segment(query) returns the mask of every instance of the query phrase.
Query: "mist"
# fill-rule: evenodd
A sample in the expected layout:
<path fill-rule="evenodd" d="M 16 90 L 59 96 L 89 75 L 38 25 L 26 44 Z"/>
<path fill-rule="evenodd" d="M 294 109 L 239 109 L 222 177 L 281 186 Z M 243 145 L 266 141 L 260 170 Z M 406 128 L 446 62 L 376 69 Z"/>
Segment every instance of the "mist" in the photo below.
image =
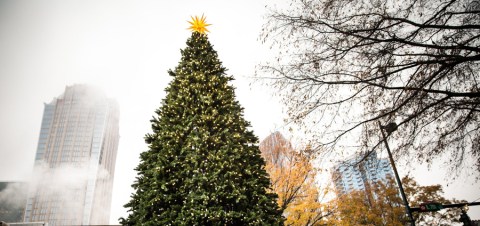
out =
<path fill-rule="evenodd" d="M 280 4 L 287 1 L 269 0 L 255 0 L 233 1 L 212 0 L 196 1 L 189 0 L 175 1 L 125 1 L 103 0 L 70 1 L 54 0 L 30 1 L 0 0 L 0 107 L 0 160 L 0 181 L 32 181 L 32 189 L 44 183 L 66 198 L 70 197 L 87 176 L 80 168 L 65 166 L 50 172 L 41 164 L 34 170 L 34 160 L 39 137 L 44 104 L 63 93 L 65 87 L 75 84 L 92 84 L 105 91 L 106 95 L 117 100 L 120 107 L 120 137 L 113 191 L 112 208 L 110 222 L 115 225 L 120 217 L 125 217 L 127 213 L 123 205 L 127 203 L 133 190 L 131 186 L 136 176 L 134 169 L 138 164 L 140 152 L 148 149 L 143 139 L 144 135 L 151 132 L 150 120 L 165 94 L 164 89 L 170 81 L 167 71 L 175 68 L 180 60 L 180 49 L 185 48 L 185 43 L 190 35 L 187 21 L 192 16 L 204 14 L 209 24 L 209 38 L 229 74 L 234 76 L 235 93 L 240 103 L 245 109 L 245 119 L 251 122 L 254 133 L 261 139 L 278 130 L 288 137 L 300 137 L 304 134 L 290 134 L 283 120 L 286 116 L 275 90 L 258 84 L 253 79 L 256 65 L 270 57 L 269 49 L 258 40 L 264 20 L 265 5 Z M 475 193 L 477 197 L 458 197 L 470 200 L 478 198 L 478 182 L 445 186 L 446 195 L 452 196 L 461 193 Z M 420 168 L 426 172 L 419 182 L 423 184 L 443 184 L 442 178 L 424 168 Z M 44 176 L 36 171 L 45 172 Z"/>
<path fill-rule="evenodd" d="M 107 96 L 116 99 L 120 106 L 120 139 L 113 192 L 111 223 L 117 223 L 118 218 L 126 216 L 126 210 L 122 207 L 129 199 L 136 174 L 134 170 L 139 160 L 139 153 L 148 149 L 142 137 L 151 131 L 150 120 L 165 94 L 164 89 L 171 79 L 167 71 L 174 68 L 180 60 L 180 49 L 185 47 L 185 43 L 190 34 L 187 21 L 192 16 L 204 14 L 211 25 L 209 37 L 225 67 L 229 69 L 227 73 L 235 77 L 236 94 L 245 112 L 245 118 L 252 123 L 255 134 L 261 138 L 282 127 L 283 114 L 279 102 L 267 88 L 254 85 L 248 86 L 252 82 L 256 63 L 266 58 L 266 48 L 258 40 L 266 1 L 251 0 L 232 2 L 218 0 L 169 2 L 163 1 L 83 1 L 79 2 L 51 0 L 39 1 L 12 1 L 0 0 L 0 105 L 2 109 L 0 113 L 0 159 L 4 160 L 0 166 L 0 181 L 25 181 L 38 177 L 33 167 L 44 105 L 62 93 L 66 86 L 82 83 L 95 85 L 105 91 Z M 60 176 L 68 173 L 57 172 L 52 174 Z M 85 177 L 78 172 L 73 174 L 80 178 Z"/>
<path fill-rule="evenodd" d="M 24 182 L 0 182 L 0 221 L 9 222 L 17 221 L 23 217 L 23 210 L 25 207 L 28 188 L 28 184 Z"/>
<path fill-rule="evenodd" d="M 29 187 L 28 192 L 29 199 L 40 193 L 43 199 L 52 200 L 50 210 L 62 214 L 66 214 L 74 212 L 84 211 L 85 199 L 85 190 L 89 181 L 92 180 L 97 183 L 101 183 L 110 179 L 110 175 L 107 170 L 101 168 L 91 167 L 96 165 L 95 162 L 85 162 L 77 165 L 65 164 L 56 166 L 53 168 L 46 163 L 41 161 L 37 161 L 34 168 L 34 172 L 28 182 Z M 96 194 L 94 202 L 109 203 L 111 199 L 101 194 Z M 94 210 L 96 213 L 101 212 L 111 213 L 108 205 Z M 92 221 L 97 221 L 100 219 L 92 219 Z"/>

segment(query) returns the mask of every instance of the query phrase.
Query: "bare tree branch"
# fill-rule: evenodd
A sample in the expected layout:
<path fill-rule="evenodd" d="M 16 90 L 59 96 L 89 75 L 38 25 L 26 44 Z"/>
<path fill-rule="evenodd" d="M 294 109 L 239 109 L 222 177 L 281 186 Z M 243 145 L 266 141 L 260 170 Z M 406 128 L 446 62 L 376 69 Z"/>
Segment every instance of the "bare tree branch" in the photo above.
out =
<path fill-rule="evenodd" d="M 322 148 L 323 151 L 333 151 L 341 144 L 362 144 L 363 151 L 372 150 L 380 140 L 375 123 L 396 121 L 400 129 L 392 135 L 397 142 L 397 156 L 427 162 L 433 157 L 447 156 L 452 172 L 463 167 L 461 158 L 472 156 L 478 159 L 474 168 L 480 172 L 480 151 L 475 145 L 480 145 L 480 134 L 478 130 L 480 118 L 480 2 L 465 0 L 373 0 L 369 1 L 353 0 L 294 0 L 289 8 L 272 10 L 263 29 L 263 41 L 270 44 L 277 53 L 277 58 L 259 67 L 257 74 L 273 78 L 270 84 L 278 88 L 288 107 L 291 121 L 303 127 L 305 132 L 315 134 L 316 143 L 330 148 Z M 480 174 L 475 176 L 480 180 Z"/>

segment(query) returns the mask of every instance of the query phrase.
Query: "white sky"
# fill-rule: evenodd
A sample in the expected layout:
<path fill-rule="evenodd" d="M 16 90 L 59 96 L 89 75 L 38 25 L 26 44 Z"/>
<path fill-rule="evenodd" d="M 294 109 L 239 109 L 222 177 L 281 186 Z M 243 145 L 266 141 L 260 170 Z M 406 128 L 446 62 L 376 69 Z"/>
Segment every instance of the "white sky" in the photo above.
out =
<path fill-rule="evenodd" d="M 117 159 L 111 217 L 111 223 L 116 223 L 118 218 L 126 215 L 123 205 L 128 202 L 132 183 L 136 174 L 133 169 L 137 166 L 139 153 L 147 149 L 143 139 L 144 135 L 150 132 L 150 120 L 165 94 L 164 89 L 170 80 L 166 70 L 175 68 L 180 59 L 180 51 L 191 33 L 187 29 L 190 16 L 205 14 L 207 23 L 211 23 L 209 38 L 225 67 L 229 69 L 228 74 L 234 75 L 237 98 L 245 109 L 245 118 L 252 123 L 254 132 L 262 139 L 275 130 L 286 131 L 282 128 L 283 110 L 277 99 L 272 97 L 273 91 L 261 85 L 250 86 L 256 64 L 268 57 L 268 46 L 264 46 L 258 41 L 265 10 L 266 0 L 227 1 L 223 0 L 135 1 L 92 0 L 82 1 L 28 1 L 0 0 L 0 160 L 0 181 L 26 180 L 31 172 L 38 139 L 44 103 L 60 95 L 67 85 L 82 83 L 93 84 L 105 90 L 108 96 L 117 99 L 120 105 L 120 141 Z M 461 199 L 480 198 L 480 187 L 476 184 L 461 181 L 445 188 L 447 195 Z M 431 173 L 420 173 L 417 178 L 421 184 L 442 183 L 442 173 L 433 177 Z M 460 195 L 458 190 L 469 188 Z M 270 0 L 269 4 L 279 1 Z"/>

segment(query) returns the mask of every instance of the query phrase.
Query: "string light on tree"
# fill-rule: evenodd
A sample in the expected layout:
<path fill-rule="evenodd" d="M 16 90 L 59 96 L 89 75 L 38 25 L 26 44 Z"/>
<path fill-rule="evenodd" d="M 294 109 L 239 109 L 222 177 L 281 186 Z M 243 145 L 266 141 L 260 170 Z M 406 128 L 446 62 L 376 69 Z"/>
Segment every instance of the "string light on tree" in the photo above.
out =
<path fill-rule="evenodd" d="M 251 225 L 257 223 L 263 225 L 283 225 L 281 212 L 276 202 L 276 195 L 267 191 L 269 184 L 268 175 L 264 169 L 265 164 L 256 145 L 258 140 L 248 128 L 251 124 L 243 118 L 243 111 L 235 96 L 234 89 L 229 83 L 234 78 L 226 75 L 226 69 L 222 66 L 217 54 L 208 40 L 205 15 L 192 17 L 190 24 L 191 36 L 187 41 L 187 46 L 181 52 L 181 60 L 176 68 L 168 72 L 173 78 L 166 89 L 167 95 L 151 121 L 153 131 L 144 137 L 150 149 L 141 153 L 137 179 L 132 186 L 135 190 L 130 202 L 125 205 L 130 215 L 125 219 L 121 218 L 121 225 Z"/>

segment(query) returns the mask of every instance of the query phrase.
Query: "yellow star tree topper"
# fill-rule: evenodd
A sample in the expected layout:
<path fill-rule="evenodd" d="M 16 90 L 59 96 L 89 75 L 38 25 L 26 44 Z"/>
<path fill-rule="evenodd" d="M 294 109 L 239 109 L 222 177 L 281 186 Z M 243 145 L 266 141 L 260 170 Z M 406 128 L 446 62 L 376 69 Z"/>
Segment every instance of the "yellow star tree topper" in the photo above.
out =
<path fill-rule="evenodd" d="M 206 34 L 206 32 L 209 32 L 207 28 L 206 27 L 211 25 L 212 24 L 207 24 L 205 20 L 206 20 L 205 16 L 202 14 L 203 15 L 199 18 L 198 16 L 193 17 L 193 16 L 191 17 L 192 21 L 187 21 L 192 25 L 188 28 L 191 29 L 189 30 L 196 31 L 202 34 Z"/>

